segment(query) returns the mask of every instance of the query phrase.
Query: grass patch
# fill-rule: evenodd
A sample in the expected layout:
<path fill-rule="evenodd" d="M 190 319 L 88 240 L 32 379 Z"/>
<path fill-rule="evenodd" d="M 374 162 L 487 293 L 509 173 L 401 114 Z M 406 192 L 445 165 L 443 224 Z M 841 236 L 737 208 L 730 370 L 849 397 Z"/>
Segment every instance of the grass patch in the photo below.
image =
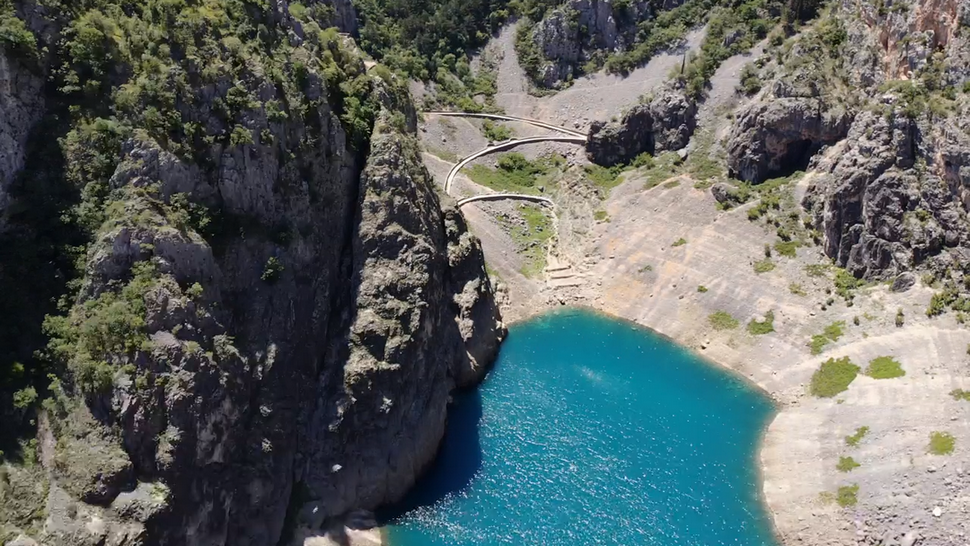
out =
<path fill-rule="evenodd" d="M 809 264 L 803 267 L 805 272 L 809 277 L 822 277 L 826 276 L 828 272 L 831 268 L 831 266 L 827 264 Z"/>
<path fill-rule="evenodd" d="M 679 180 L 672 180 L 663 184 L 663 188 L 668 189 L 672 189 L 677 187 L 681 184 Z"/>
<path fill-rule="evenodd" d="M 843 330 L 845 326 L 844 321 L 838 321 L 826 326 L 822 334 L 812 336 L 808 345 L 812 355 L 816 355 L 821 354 L 825 346 L 832 342 L 838 341 L 844 334 Z"/>
<path fill-rule="evenodd" d="M 854 434 L 844 438 L 847 445 L 851 447 L 857 447 L 860 442 L 867 434 L 870 428 L 866 426 L 861 427 L 857 428 Z"/>
<path fill-rule="evenodd" d="M 841 472 L 849 472 L 861 466 L 859 463 L 858 463 L 851 457 L 840 457 L 839 461 L 835 468 Z"/>
<path fill-rule="evenodd" d="M 859 288 L 865 287 L 867 283 L 863 279 L 858 279 L 850 273 L 844 269 L 838 267 L 834 279 L 835 288 L 837 294 L 848 302 L 854 298 L 854 291 Z"/>
<path fill-rule="evenodd" d="M 708 319 L 712 327 L 716 330 L 725 330 L 736 329 L 740 324 L 738 320 L 725 311 L 717 311 L 709 315 Z"/>
<path fill-rule="evenodd" d="M 905 376 L 905 372 L 902 368 L 900 363 L 891 357 L 887 356 L 880 356 L 870 361 L 865 373 L 869 376 L 875 379 L 888 379 L 901 377 Z"/>
<path fill-rule="evenodd" d="M 531 278 L 541 274 L 546 264 L 547 244 L 553 235 L 552 223 L 548 216 L 539 206 L 530 204 L 522 204 L 517 208 L 525 221 L 525 225 L 510 222 L 506 219 L 503 223 L 517 247 L 524 262 L 520 271 L 525 276 Z"/>
<path fill-rule="evenodd" d="M 955 446 L 955 439 L 953 435 L 947 432 L 934 431 L 930 435 L 930 441 L 928 447 L 928 453 L 935 455 L 947 455 L 953 453 Z"/>
<path fill-rule="evenodd" d="M 779 241 L 774 244 L 774 248 L 777 253 L 788 258 L 794 258 L 798 255 L 796 249 L 801 246 L 799 242 L 793 240 L 791 241 Z"/>
<path fill-rule="evenodd" d="M 965 401 L 970 402 L 970 392 L 962 389 L 956 389 L 952 391 L 951 390 L 950 395 L 956 400 L 961 400 Z"/>
<path fill-rule="evenodd" d="M 682 161 L 677 152 L 666 152 L 654 157 L 647 156 L 644 158 L 638 158 L 631 166 L 642 169 L 642 175 L 645 179 L 644 185 L 644 189 L 650 189 L 669 180 L 680 173 L 679 167 Z"/>
<path fill-rule="evenodd" d="M 789 286 L 789 291 L 794 295 L 804 297 L 808 295 L 804 288 L 800 284 L 796 283 L 791 283 Z"/>
<path fill-rule="evenodd" d="M 539 193 L 537 188 L 539 180 L 560 167 L 564 161 L 560 156 L 548 156 L 535 161 L 530 161 L 520 153 L 512 152 L 499 157 L 496 168 L 492 168 L 479 164 L 473 165 L 467 168 L 466 172 L 470 179 L 476 183 L 501 192 L 523 193 L 535 195 Z"/>
<path fill-rule="evenodd" d="M 673 243 L 672 242 L 672 247 L 677 247 L 682 246 L 687 244 L 687 240 L 683 238 L 679 238 L 678 240 Z"/>
<path fill-rule="evenodd" d="M 765 257 L 765 259 L 755 262 L 753 266 L 754 270 L 756 274 L 761 274 L 769 272 L 775 269 L 776 265 L 771 259 Z"/>
<path fill-rule="evenodd" d="M 850 361 L 849 356 L 838 359 L 831 358 L 823 363 L 817 371 L 813 374 L 810 385 L 810 393 L 816 397 L 829 398 L 846 391 L 861 369 Z"/>
<path fill-rule="evenodd" d="M 653 269 L 652 265 L 643 265 L 645 266 L 641 266 L 638 270 L 639 273 L 649 272 L 653 271 Z"/>
<path fill-rule="evenodd" d="M 825 336 L 834 342 L 839 340 L 844 334 L 843 330 L 845 326 L 845 321 L 837 321 L 827 326 L 823 332 Z"/>
<path fill-rule="evenodd" d="M 606 210 L 596 210 L 593 215 L 595 220 L 601 222 L 608 222 L 610 218 Z"/>
<path fill-rule="evenodd" d="M 459 157 L 455 153 L 445 150 L 437 148 L 431 147 L 427 147 L 426 150 L 428 152 L 442 160 L 452 163 L 459 163 Z"/>
<path fill-rule="evenodd" d="M 701 293 L 705 293 L 709 290 L 706 286 L 702 285 L 698 285 L 697 290 L 697 292 Z"/>
<path fill-rule="evenodd" d="M 858 501 L 858 495 L 859 487 L 856 483 L 850 486 L 843 486 L 839 487 L 836 496 L 836 501 L 840 507 L 846 507 L 855 506 Z"/>
<path fill-rule="evenodd" d="M 817 355 L 821 353 L 826 345 L 830 343 L 829 339 L 823 335 L 813 335 L 808 345 L 810 349 L 811 355 Z"/>
<path fill-rule="evenodd" d="M 611 190 L 622 182 L 620 176 L 623 168 L 615 166 L 609 168 L 598 165 L 585 165 L 584 170 L 586 178 L 595 186 L 607 191 Z"/>
<path fill-rule="evenodd" d="M 773 311 L 768 311 L 765 315 L 765 320 L 763 321 L 751 320 L 747 325 L 747 331 L 753 335 L 765 335 L 774 332 L 773 324 L 774 316 Z"/>

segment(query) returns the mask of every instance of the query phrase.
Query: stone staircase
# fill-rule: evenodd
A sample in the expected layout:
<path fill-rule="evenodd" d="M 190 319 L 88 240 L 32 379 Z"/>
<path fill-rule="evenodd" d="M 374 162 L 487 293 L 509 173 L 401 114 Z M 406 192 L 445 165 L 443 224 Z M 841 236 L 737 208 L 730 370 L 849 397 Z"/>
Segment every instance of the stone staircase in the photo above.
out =
<path fill-rule="evenodd" d="M 584 276 L 580 273 L 569 263 L 554 256 L 550 256 L 544 271 L 548 287 L 555 289 L 560 288 L 580 286 L 585 283 Z"/>

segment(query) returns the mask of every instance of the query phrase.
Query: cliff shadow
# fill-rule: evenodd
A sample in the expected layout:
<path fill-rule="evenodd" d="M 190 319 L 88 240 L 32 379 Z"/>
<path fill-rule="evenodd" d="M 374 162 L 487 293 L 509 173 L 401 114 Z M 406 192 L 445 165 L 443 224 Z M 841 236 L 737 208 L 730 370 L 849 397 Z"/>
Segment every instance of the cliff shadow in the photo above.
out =
<path fill-rule="evenodd" d="M 385 525 L 413 510 L 424 507 L 432 507 L 447 496 L 460 493 L 469 486 L 482 467 L 483 458 L 479 427 L 483 413 L 480 391 L 476 388 L 457 393 L 448 409 L 448 420 L 445 434 L 435 460 L 401 501 L 378 509 L 376 514 L 379 525 Z"/>

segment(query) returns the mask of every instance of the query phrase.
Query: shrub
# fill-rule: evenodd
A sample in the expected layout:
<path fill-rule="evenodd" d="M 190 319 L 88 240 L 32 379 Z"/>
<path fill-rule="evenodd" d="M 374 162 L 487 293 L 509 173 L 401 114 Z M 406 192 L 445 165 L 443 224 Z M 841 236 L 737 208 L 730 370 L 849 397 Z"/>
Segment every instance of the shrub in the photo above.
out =
<path fill-rule="evenodd" d="M 970 402 L 970 392 L 962 389 L 956 389 L 952 391 L 951 390 L 950 395 L 956 400 L 961 400 Z"/>
<path fill-rule="evenodd" d="M 754 263 L 753 268 L 756 274 L 761 274 L 769 272 L 775 269 L 776 265 L 770 259 L 766 258 L 766 259 L 758 261 Z"/>
<path fill-rule="evenodd" d="M 871 360 L 865 374 L 875 379 L 887 379 L 905 376 L 905 372 L 902 368 L 900 363 L 891 357 L 887 356 L 881 356 Z"/>
<path fill-rule="evenodd" d="M 859 463 L 858 463 L 851 457 L 840 457 L 839 461 L 835 468 L 841 472 L 846 473 L 851 471 L 861 466 Z"/>
<path fill-rule="evenodd" d="M 605 190 L 609 190 L 616 186 L 621 182 L 620 175 L 622 168 L 616 166 L 607 168 L 597 165 L 585 165 L 584 170 L 586 178 L 596 186 Z"/>
<path fill-rule="evenodd" d="M 512 138 L 513 134 L 511 130 L 507 127 L 498 123 L 496 123 L 490 120 L 486 120 L 483 124 L 482 129 L 484 135 L 489 141 L 496 142 L 504 141 Z"/>
<path fill-rule="evenodd" d="M 813 335 L 809 343 L 810 351 L 812 355 L 816 355 L 821 354 L 824 348 L 830 341 L 826 336 L 822 335 Z"/>
<path fill-rule="evenodd" d="M 747 96 L 755 95 L 762 87 L 762 83 L 757 68 L 751 63 L 747 63 L 742 69 L 740 76 L 740 82 L 737 90 Z"/>
<path fill-rule="evenodd" d="M 847 300 L 851 300 L 853 296 L 852 292 L 856 289 L 865 286 L 865 281 L 857 278 L 844 269 L 839 268 L 836 271 L 834 282 L 837 294 Z"/>
<path fill-rule="evenodd" d="M 697 292 L 701 293 L 705 293 L 709 290 L 706 286 L 700 285 L 697 288 Z"/>
<path fill-rule="evenodd" d="M 860 442 L 867 434 L 869 429 L 866 425 L 861 427 L 857 428 L 854 434 L 849 436 L 845 436 L 845 442 L 848 446 L 852 447 L 856 447 Z"/>
<path fill-rule="evenodd" d="M 278 280 L 285 268 L 283 264 L 275 257 L 269 257 L 265 265 L 261 276 L 261 280 L 271 284 Z"/>
<path fill-rule="evenodd" d="M 765 315 L 765 319 L 762 321 L 752 320 L 748 323 L 747 328 L 748 332 L 753 335 L 763 335 L 774 332 L 773 323 L 774 316 L 773 311 L 768 311 Z"/>
<path fill-rule="evenodd" d="M 594 220 L 602 222 L 609 221 L 609 216 L 606 210 L 596 210 L 594 213 Z"/>
<path fill-rule="evenodd" d="M 838 359 L 831 358 L 823 363 L 817 371 L 813 374 L 810 385 L 810 393 L 816 397 L 829 398 L 846 391 L 861 369 L 850 361 L 849 356 Z"/>
<path fill-rule="evenodd" d="M 780 255 L 791 258 L 795 258 L 797 255 L 796 249 L 801 245 L 796 241 L 779 241 L 774 244 L 774 248 Z"/>
<path fill-rule="evenodd" d="M 710 325 L 716 330 L 728 330 L 737 328 L 740 324 L 738 320 L 725 311 L 717 311 L 708 317 Z"/>
<path fill-rule="evenodd" d="M 36 401 L 38 397 L 36 389 L 33 387 L 27 387 L 13 393 L 13 407 L 19 409 L 25 409 L 33 405 Z"/>
<path fill-rule="evenodd" d="M 838 321 L 830 324 L 824 330 L 824 335 L 833 341 L 837 341 L 844 335 L 843 329 L 845 325 L 844 321 Z"/>
<path fill-rule="evenodd" d="M 801 296 L 803 297 L 808 295 L 804 288 L 800 284 L 796 283 L 791 283 L 789 286 L 789 291 L 794 295 Z"/>
<path fill-rule="evenodd" d="M 832 267 L 826 264 L 809 264 L 804 267 L 806 274 L 810 277 L 821 277 L 825 276 L 828 270 Z"/>
<path fill-rule="evenodd" d="M 898 308 L 895 318 L 895 323 L 896 327 L 902 327 L 904 324 L 904 314 L 902 308 Z"/>
<path fill-rule="evenodd" d="M 683 238 L 680 238 L 671 245 L 673 247 L 677 247 L 682 246 L 687 244 L 687 240 Z"/>
<path fill-rule="evenodd" d="M 955 448 L 955 439 L 953 435 L 947 432 L 934 431 L 930 435 L 930 441 L 928 447 L 928 452 L 934 455 L 947 455 L 952 453 Z"/>
<path fill-rule="evenodd" d="M 858 496 L 859 487 L 856 483 L 850 486 L 842 486 L 838 488 L 836 499 L 839 506 L 846 507 L 855 506 L 858 501 L 857 494 Z"/>

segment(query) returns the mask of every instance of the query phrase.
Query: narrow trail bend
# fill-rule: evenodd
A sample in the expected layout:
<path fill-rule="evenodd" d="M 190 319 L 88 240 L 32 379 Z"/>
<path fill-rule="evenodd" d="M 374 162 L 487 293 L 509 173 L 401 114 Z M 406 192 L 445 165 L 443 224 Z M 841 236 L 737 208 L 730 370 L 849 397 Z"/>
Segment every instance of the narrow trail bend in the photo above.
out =
<path fill-rule="evenodd" d="M 460 170 L 475 160 L 485 155 L 508 149 L 525 144 L 544 142 L 569 142 L 582 144 L 586 144 L 586 137 L 568 136 L 539 136 L 512 140 L 492 146 L 489 146 L 462 159 L 453 167 L 446 178 L 444 187 L 445 193 L 450 195 L 451 187 Z M 520 194 L 505 194 L 512 198 Z"/>
<path fill-rule="evenodd" d="M 439 111 L 427 111 L 421 113 L 425 115 L 435 115 L 449 117 L 468 117 L 488 119 L 493 119 L 503 121 L 516 121 L 559 132 L 569 135 L 586 139 L 586 133 L 580 131 L 551 124 L 536 119 L 494 114 Z"/>

